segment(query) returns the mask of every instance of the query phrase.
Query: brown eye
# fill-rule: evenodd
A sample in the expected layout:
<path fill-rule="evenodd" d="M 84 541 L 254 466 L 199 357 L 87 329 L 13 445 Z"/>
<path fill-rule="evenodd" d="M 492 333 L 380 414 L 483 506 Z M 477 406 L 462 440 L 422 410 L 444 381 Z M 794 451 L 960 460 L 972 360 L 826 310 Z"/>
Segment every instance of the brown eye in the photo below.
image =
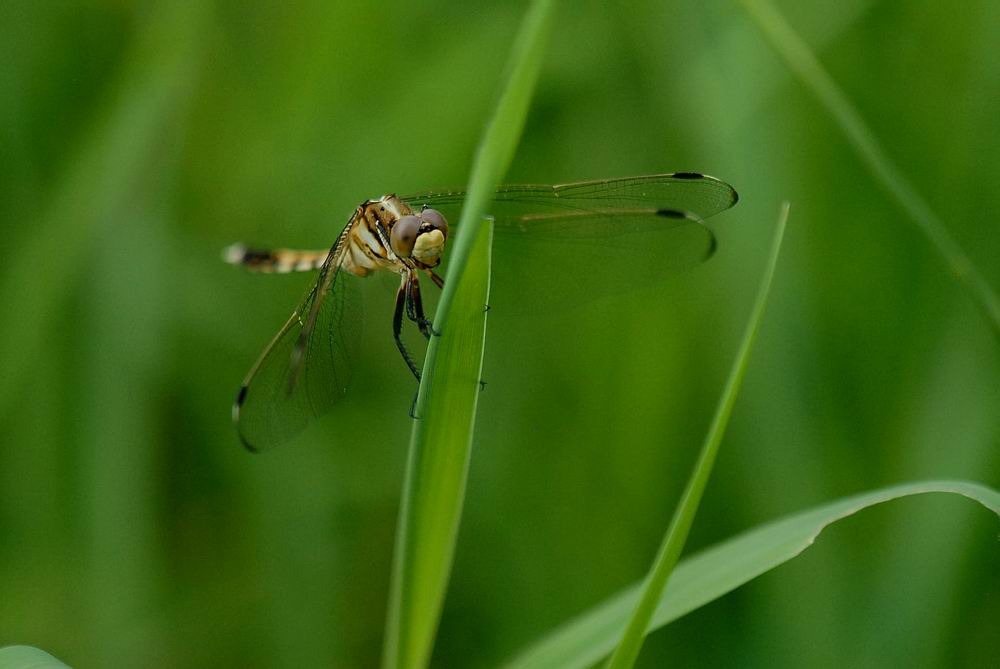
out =
<path fill-rule="evenodd" d="M 410 257 L 412 253 L 415 240 L 417 236 L 421 221 L 417 216 L 411 215 L 407 215 L 398 219 L 391 230 L 390 237 L 390 243 L 393 251 L 400 257 Z"/>
<path fill-rule="evenodd" d="M 448 223 L 442 214 L 437 210 L 429 208 L 425 208 L 420 212 L 419 217 L 424 223 L 428 224 L 434 229 L 441 231 L 446 239 L 448 235 Z"/>

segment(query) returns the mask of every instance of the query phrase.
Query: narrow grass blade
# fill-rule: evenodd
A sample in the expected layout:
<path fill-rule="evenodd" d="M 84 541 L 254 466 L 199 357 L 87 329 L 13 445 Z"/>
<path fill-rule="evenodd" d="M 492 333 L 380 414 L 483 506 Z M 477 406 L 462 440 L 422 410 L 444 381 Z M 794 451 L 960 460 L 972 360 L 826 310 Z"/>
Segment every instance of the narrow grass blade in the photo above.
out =
<path fill-rule="evenodd" d="M 760 324 L 773 278 L 786 224 L 789 206 L 785 202 L 779 216 L 769 257 L 756 299 L 734 363 L 698 459 L 646 581 L 645 587 L 619 643 L 607 665 L 609 669 L 619 669 L 633 666 L 640 650 L 649 623 L 682 551 L 707 484 L 745 372 L 754 340 Z"/>
<path fill-rule="evenodd" d="M 740 0 L 750 17 L 788 67 L 817 98 L 830 114 L 873 175 L 896 200 L 944 259 L 951 273 L 960 280 L 992 325 L 995 335 L 1000 336 L 1000 300 L 988 282 L 921 195 L 893 163 L 861 116 L 806 44 L 769 0 Z"/>
<path fill-rule="evenodd" d="M 812 545 L 825 528 L 836 522 L 875 505 L 904 497 L 929 493 L 946 493 L 959 495 L 978 502 L 1000 518 L 1000 492 L 976 483 L 965 481 L 925 481 L 898 485 L 840 499 L 766 524 L 718 544 L 682 561 L 677 567 L 658 604 L 646 631 L 651 632 L 699 608 L 799 555 Z M 640 596 L 641 583 L 637 583 L 551 632 L 504 666 L 508 669 L 537 669 L 555 667 L 568 669 L 589 667 L 611 652 Z"/>
<path fill-rule="evenodd" d="M 45 652 L 36 648 L 28 646 L 8 646 L 0 649 L 0 669 L 67 669 L 67 665 Z"/>
<path fill-rule="evenodd" d="M 481 223 L 463 280 L 455 294 L 448 330 L 441 333 L 437 347 L 436 369 L 433 377 L 422 384 L 421 392 L 428 395 L 425 411 L 414 420 L 395 553 L 388 638 L 393 643 L 385 648 L 384 664 L 388 667 L 421 667 L 428 662 L 448 580 L 460 518 L 469 461 L 485 341 L 486 309 L 489 288 L 492 223 L 488 220 Z"/>
<path fill-rule="evenodd" d="M 457 232 L 449 250 L 449 265 L 433 328 L 441 334 L 430 339 L 416 404 L 416 420 L 412 433 L 396 540 L 383 652 L 383 667 L 425 667 L 429 661 L 450 572 L 463 501 L 474 424 L 485 332 L 485 313 L 492 225 L 482 226 L 488 202 L 507 170 L 523 128 L 529 103 L 538 76 L 554 10 L 554 0 L 536 0 L 526 15 L 512 49 L 506 81 L 495 112 L 477 151 Z"/>

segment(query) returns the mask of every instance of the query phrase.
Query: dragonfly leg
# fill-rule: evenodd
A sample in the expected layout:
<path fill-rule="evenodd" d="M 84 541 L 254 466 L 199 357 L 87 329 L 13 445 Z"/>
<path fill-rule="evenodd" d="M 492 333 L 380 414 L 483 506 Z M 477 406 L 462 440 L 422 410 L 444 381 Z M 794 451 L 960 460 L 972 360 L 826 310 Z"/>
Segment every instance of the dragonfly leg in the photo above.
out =
<path fill-rule="evenodd" d="M 401 338 L 404 310 L 407 310 L 409 276 L 405 274 L 397 293 L 393 323 L 393 333 L 396 344 L 405 362 L 419 383 L 421 376 L 419 370 L 406 348 Z"/>
<path fill-rule="evenodd" d="M 414 301 L 412 286 L 413 278 L 409 277 L 405 282 L 405 289 L 406 293 L 405 298 L 405 310 L 406 316 L 411 322 L 418 323 L 417 306 Z"/>
<path fill-rule="evenodd" d="M 421 333 L 429 340 L 432 335 L 440 337 L 440 333 L 433 329 L 431 321 L 425 318 L 419 284 L 418 278 L 415 274 L 410 282 L 409 292 L 409 301 L 412 312 L 410 317 L 417 325 Z"/>
<path fill-rule="evenodd" d="M 439 289 L 443 288 L 444 282 L 443 278 L 441 277 L 432 270 L 427 269 L 427 273 L 432 281 Z"/>

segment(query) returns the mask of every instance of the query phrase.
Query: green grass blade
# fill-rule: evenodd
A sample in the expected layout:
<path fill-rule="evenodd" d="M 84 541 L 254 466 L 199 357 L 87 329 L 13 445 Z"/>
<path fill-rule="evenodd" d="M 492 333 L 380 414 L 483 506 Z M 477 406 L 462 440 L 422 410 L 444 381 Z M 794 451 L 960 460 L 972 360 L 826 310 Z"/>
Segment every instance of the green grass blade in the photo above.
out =
<path fill-rule="evenodd" d="M 963 496 L 979 503 L 1000 517 L 1000 492 L 969 481 L 925 481 L 898 485 L 840 499 L 766 524 L 718 544 L 682 561 L 677 567 L 649 623 L 647 634 L 699 608 L 799 555 L 812 545 L 826 527 L 870 507 L 904 497 L 929 493 L 948 493 Z M 506 665 L 506 669 L 530 669 L 556 667 L 567 669 L 589 667 L 611 652 L 639 598 L 641 584 L 637 583 L 566 623 L 531 646 Z"/>
<path fill-rule="evenodd" d="M 745 372 L 754 340 L 760 325 L 773 278 L 787 220 L 788 206 L 786 202 L 780 213 L 769 257 L 754 305 L 735 360 L 721 398 L 698 459 L 649 574 L 642 594 L 622 635 L 618 645 L 607 664 L 608 668 L 620 669 L 633 666 L 638 655 L 651 619 L 684 546 L 708 481 Z"/>
<path fill-rule="evenodd" d="M 893 163 L 861 116 L 806 44 L 774 6 L 766 0 L 740 0 L 757 27 L 789 68 L 819 100 L 833 118 L 873 175 L 892 196 L 942 256 L 952 274 L 962 282 L 993 327 L 995 335 L 1000 336 L 1000 300 L 990 285 L 927 202 Z"/>
<path fill-rule="evenodd" d="M 468 261 L 467 270 L 452 303 L 453 314 L 448 329 L 436 338 L 436 369 L 432 378 L 425 375 L 420 392 L 428 397 L 424 411 L 413 424 L 394 559 L 390 609 L 383 663 L 386 667 L 426 667 L 431 652 L 451 566 L 461 513 L 470 455 L 485 340 L 486 310 L 489 286 L 492 222 L 483 221 Z"/>
<path fill-rule="evenodd" d="M 536 0 L 526 15 L 512 49 L 506 84 L 477 152 L 457 233 L 449 250 L 449 265 L 433 326 L 441 335 L 430 339 L 416 406 L 418 418 L 413 428 L 397 534 L 383 653 L 383 667 L 424 667 L 429 662 L 450 571 L 461 514 L 474 423 L 485 334 L 485 307 L 487 295 L 492 224 L 481 225 L 492 194 L 508 169 L 525 122 L 528 106 L 537 80 L 554 10 L 553 0 Z"/>
<path fill-rule="evenodd" d="M 67 665 L 45 652 L 36 648 L 28 646 L 8 646 L 0 649 L 0 669 L 67 669 Z"/>

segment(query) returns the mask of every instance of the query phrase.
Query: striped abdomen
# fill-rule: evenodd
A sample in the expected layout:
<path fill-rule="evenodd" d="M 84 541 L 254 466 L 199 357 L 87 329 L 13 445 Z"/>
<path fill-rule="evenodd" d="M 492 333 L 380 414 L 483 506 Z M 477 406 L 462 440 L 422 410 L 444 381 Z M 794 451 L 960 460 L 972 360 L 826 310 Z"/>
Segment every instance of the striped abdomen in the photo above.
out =
<path fill-rule="evenodd" d="M 244 266 L 251 271 L 266 273 L 282 273 L 312 271 L 320 268 L 326 260 L 329 251 L 278 249 L 269 250 L 255 249 L 249 249 L 241 244 L 235 244 L 226 248 L 223 252 L 223 258 L 227 263 Z"/>
<path fill-rule="evenodd" d="M 339 236 L 335 247 L 338 254 L 337 268 L 362 277 L 379 269 L 404 270 L 408 267 L 399 260 L 390 248 L 389 235 L 394 223 L 403 215 L 412 214 L 411 208 L 394 195 L 387 195 L 377 200 L 364 202 L 355 212 Z M 331 251 L 279 249 L 250 249 L 237 242 L 223 250 L 223 259 L 230 264 L 241 265 L 252 271 L 267 273 L 285 273 L 321 269 Z"/>

